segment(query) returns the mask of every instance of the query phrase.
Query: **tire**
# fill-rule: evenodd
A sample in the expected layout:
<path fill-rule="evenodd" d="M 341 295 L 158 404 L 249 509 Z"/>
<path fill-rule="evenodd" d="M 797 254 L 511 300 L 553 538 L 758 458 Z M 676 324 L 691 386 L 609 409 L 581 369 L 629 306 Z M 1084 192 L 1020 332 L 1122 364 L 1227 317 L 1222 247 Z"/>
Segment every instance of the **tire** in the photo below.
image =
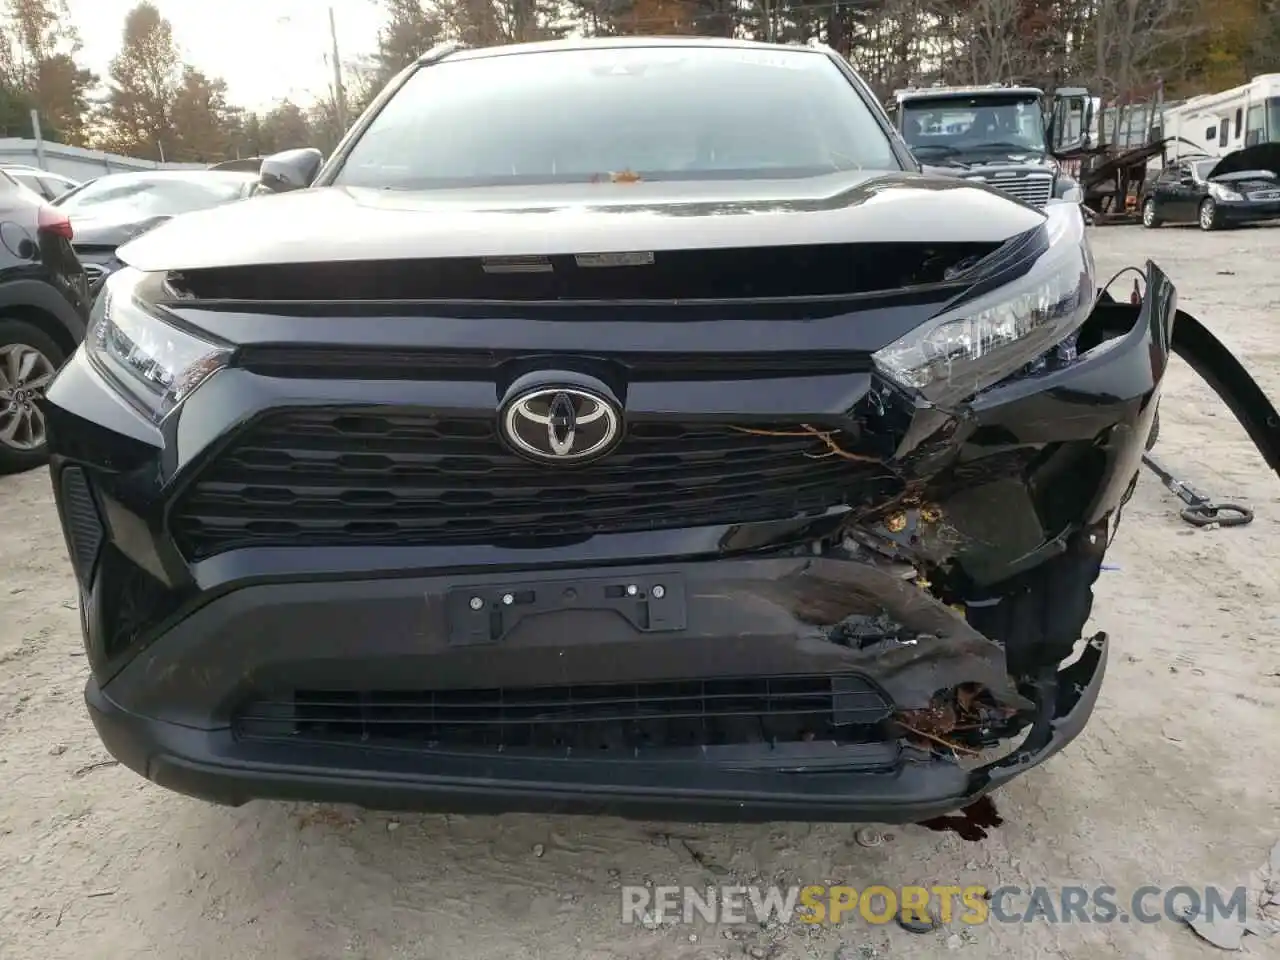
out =
<path fill-rule="evenodd" d="M 1142 225 L 1148 229 L 1154 229 L 1160 227 L 1162 222 L 1156 215 L 1154 199 L 1149 198 L 1144 201 L 1142 208 Z"/>
<path fill-rule="evenodd" d="M 1220 217 L 1213 198 L 1206 198 L 1201 204 L 1198 213 L 1198 222 L 1201 229 L 1205 231 L 1211 231 L 1221 228 Z"/>
<path fill-rule="evenodd" d="M 36 326 L 20 320 L 0 318 L 0 474 L 19 473 L 47 463 L 47 429 L 43 413 L 32 400 L 33 395 L 42 394 L 66 358 L 64 351 L 54 340 Z"/>
<path fill-rule="evenodd" d="M 1145 447 L 1145 452 L 1150 452 L 1154 447 L 1158 441 L 1160 425 L 1158 408 L 1153 415 L 1151 429 Z"/>

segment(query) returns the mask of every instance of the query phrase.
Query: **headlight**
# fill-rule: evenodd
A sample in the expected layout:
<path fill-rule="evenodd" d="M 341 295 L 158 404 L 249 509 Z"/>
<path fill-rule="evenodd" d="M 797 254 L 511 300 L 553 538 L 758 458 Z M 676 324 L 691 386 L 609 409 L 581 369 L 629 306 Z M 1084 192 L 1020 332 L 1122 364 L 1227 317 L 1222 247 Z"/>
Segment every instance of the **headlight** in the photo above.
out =
<path fill-rule="evenodd" d="M 1012 282 L 932 318 L 874 354 L 874 360 L 881 373 L 900 385 L 920 393 L 926 400 L 944 407 L 966 398 L 995 383 L 1029 363 L 1076 331 L 1088 316 L 1096 298 L 1093 258 L 1087 243 L 1080 207 L 1072 204 L 1053 204 L 1046 208 L 1049 245 L 1027 273 Z"/>
<path fill-rule="evenodd" d="M 198 336 L 179 327 L 180 321 L 145 300 L 138 290 L 146 275 L 128 267 L 110 275 L 96 302 L 86 340 L 86 353 L 90 361 L 157 423 L 207 378 L 227 363 L 231 353 L 231 346 Z"/>
<path fill-rule="evenodd" d="M 1242 195 L 1238 192 L 1218 183 L 1209 183 L 1208 188 L 1209 194 L 1216 199 L 1226 201 L 1238 201 L 1243 199 Z"/>
<path fill-rule="evenodd" d="M 1058 198 L 1061 202 L 1073 204 L 1081 204 L 1084 200 L 1084 196 L 1082 188 L 1077 184 L 1073 184 L 1064 190 L 1062 196 Z"/>

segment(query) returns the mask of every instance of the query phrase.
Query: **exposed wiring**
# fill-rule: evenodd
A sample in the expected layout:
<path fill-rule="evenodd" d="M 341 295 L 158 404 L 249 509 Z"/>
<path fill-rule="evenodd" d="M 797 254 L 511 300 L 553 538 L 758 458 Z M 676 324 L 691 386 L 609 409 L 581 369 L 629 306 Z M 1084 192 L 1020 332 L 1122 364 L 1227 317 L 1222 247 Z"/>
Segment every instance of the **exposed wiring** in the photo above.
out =
<path fill-rule="evenodd" d="M 1134 272 L 1142 280 L 1145 286 L 1146 275 L 1140 268 L 1133 266 L 1127 266 L 1116 273 L 1101 288 L 1102 292 L 1109 292 L 1110 287 L 1122 276 L 1129 272 Z"/>
<path fill-rule="evenodd" d="M 832 438 L 841 431 L 837 430 L 822 431 L 809 424 L 801 424 L 801 431 L 787 431 L 767 430 L 733 426 L 733 430 L 750 435 L 774 437 L 813 437 L 826 445 L 828 452 L 821 455 L 805 454 L 812 459 L 826 459 L 833 456 L 856 462 L 883 464 L 883 459 L 852 453 L 842 448 Z"/>
<path fill-rule="evenodd" d="M 955 743 L 944 738 L 921 730 L 897 718 L 896 723 L 911 734 L 948 748 L 958 755 L 962 754 L 972 756 L 980 756 L 980 751 Z"/>

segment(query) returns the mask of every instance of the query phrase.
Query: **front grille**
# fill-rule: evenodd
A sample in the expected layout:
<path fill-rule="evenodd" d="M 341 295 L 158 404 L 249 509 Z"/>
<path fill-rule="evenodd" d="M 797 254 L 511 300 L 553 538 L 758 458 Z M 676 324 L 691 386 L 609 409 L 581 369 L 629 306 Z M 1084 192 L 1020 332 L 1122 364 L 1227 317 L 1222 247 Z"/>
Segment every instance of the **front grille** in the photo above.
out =
<path fill-rule="evenodd" d="M 820 516 L 835 508 L 897 492 L 899 482 L 881 466 L 831 456 L 827 447 L 810 436 L 762 436 L 743 433 L 727 423 L 634 422 L 616 451 L 596 463 L 577 467 L 538 465 L 509 453 L 496 436 L 496 419 L 448 419 L 416 412 L 390 413 L 327 409 L 275 413 L 244 430 L 229 447 L 197 476 L 174 509 L 171 525 L 181 547 L 192 560 L 239 547 L 274 546 L 477 544 L 580 541 L 597 534 Z M 751 424 L 751 429 L 796 433 L 796 424 Z"/>
<path fill-rule="evenodd" d="M 238 738 L 438 749 L 568 755 L 590 751 L 591 756 L 688 751 L 705 759 L 705 748 L 747 744 L 772 745 L 821 741 L 851 743 L 877 739 L 876 727 L 891 716 L 893 705 L 879 689 L 860 674 L 783 676 L 515 688 L 436 690 L 294 690 L 277 699 L 254 699 L 242 705 L 232 722 Z"/>
<path fill-rule="evenodd" d="M 1052 193 L 1052 177 L 1044 174 L 1033 174 L 1015 178 L 995 179 L 984 177 L 979 178 L 992 187 L 1009 194 L 1037 207 L 1045 207 Z"/>

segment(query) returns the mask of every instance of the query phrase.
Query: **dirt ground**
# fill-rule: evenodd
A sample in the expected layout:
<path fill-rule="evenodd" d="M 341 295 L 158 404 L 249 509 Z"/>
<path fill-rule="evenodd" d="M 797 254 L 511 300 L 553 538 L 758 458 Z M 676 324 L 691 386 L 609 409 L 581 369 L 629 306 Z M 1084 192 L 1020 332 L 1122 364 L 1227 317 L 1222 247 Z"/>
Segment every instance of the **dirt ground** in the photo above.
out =
<path fill-rule="evenodd" d="M 258 803 L 231 811 L 168 794 L 107 760 L 80 702 L 85 673 L 73 585 L 44 472 L 0 480 L 0 954 L 6 958 L 216 958 L 297 960 L 427 958 L 760 958 L 987 957 L 1056 958 L 1132 957 L 1191 958 L 1220 953 L 1179 923 L 986 925 L 962 931 L 958 923 L 921 935 L 859 921 L 832 928 L 621 927 L 619 883 L 692 884 L 744 882 L 1035 885 L 1238 885 L 1260 865 L 1280 835 L 1280 486 L 1222 403 L 1178 360 L 1163 394 L 1160 458 L 1205 492 L 1252 503 L 1258 518 L 1246 528 L 1195 531 L 1177 519 L 1177 501 L 1146 473 L 1127 510 L 1100 586 L 1094 621 L 1115 638 L 1109 674 L 1091 727 L 1063 753 L 996 796 L 1004 824 L 979 843 L 913 826 L 895 830 L 881 846 L 861 847 L 847 826 L 686 827 L 595 818 L 388 816 L 347 809 Z M 1101 273 L 1152 257 L 1174 277 L 1184 307 L 1208 323 L 1280 401 L 1280 228 L 1205 234 L 1193 229 L 1110 228 L 1094 232 Z M 1244 940 L 1254 955 L 1280 955 L 1280 937 Z"/>

